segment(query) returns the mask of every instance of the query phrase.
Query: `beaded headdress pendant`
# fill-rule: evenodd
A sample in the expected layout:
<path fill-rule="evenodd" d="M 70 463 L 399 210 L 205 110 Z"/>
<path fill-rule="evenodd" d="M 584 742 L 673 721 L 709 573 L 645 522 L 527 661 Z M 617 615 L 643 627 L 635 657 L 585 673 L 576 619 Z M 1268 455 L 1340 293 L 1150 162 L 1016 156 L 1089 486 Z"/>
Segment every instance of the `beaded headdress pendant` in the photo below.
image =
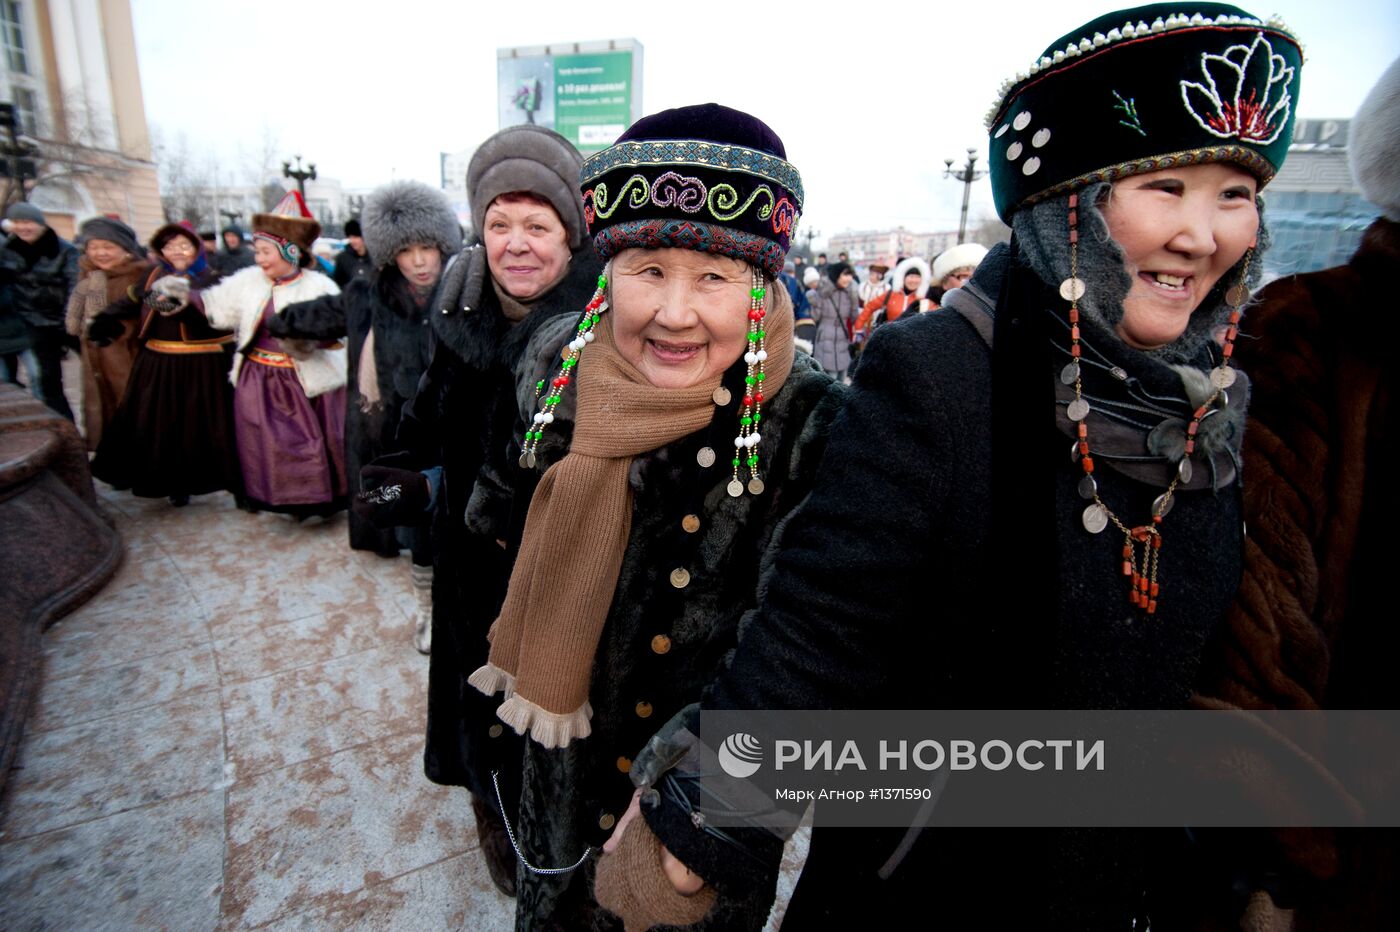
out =
<path fill-rule="evenodd" d="M 545 430 L 554 420 L 554 410 L 562 399 L 563 392 L 571 382 L 583 349 L 597 338 L 594 331 L 609 306 L 607 300 L 607 268 L 598 278 L 594 294 L 586 306 L 578 324 L 574 338 L 567 344 L 565 356 L 557 373 L 552 380 L 538 380 L 535 389 L 535 398 L 539 406 L 525 435 L 522 451 L 518 461 L 520 468 L 533 469 L 537 463 L 536 450 Z"/>
<path fill-rule="evenodd" d="M 739 432 L 734 441 L 735 453 L 732 463 L 732 478 L 726 489 L 731 497 L 741 497 L 746 487 L 751 494 L 757 495 L 763 493 L 764 485 L 761 477 L 758 445 L 761 441 L 759 426 L 762 420 L 763 393 L 767 355 L 764 319 L 766 315 L 766 285 L 764 275 L 758 268 L 753 268 L 750 296 L 749 320 L 746 351 L 743 358 L 747 366 L 744 383 L 744 396 L 741 404 Z M 741 465 L 747 468 L 748 481 L 746 486 L 740 478 Z"/>

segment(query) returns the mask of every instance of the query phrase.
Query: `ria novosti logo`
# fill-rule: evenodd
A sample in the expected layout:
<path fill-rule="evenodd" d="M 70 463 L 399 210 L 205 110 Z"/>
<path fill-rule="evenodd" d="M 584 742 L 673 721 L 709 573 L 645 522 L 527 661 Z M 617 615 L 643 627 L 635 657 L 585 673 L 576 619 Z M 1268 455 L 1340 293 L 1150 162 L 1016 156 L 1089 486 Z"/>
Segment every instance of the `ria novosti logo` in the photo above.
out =
<path fill-rule="evenodd" d="M 761 742 L 750 734 L 740 732 L 732 734 L 724 741 L 719 750 L 717 756 L 722 769 L 730 776 L 739 779 L 747 779 L 759 770 L 763 759 L 763 752 Z"/>

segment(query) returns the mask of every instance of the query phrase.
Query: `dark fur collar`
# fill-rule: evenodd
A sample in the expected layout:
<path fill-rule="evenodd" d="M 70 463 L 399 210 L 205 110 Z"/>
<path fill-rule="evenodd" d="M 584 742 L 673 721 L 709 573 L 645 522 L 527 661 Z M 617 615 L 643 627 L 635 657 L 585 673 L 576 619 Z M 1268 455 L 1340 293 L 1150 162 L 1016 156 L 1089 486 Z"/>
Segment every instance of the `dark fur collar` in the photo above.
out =
<path fill-rule="evenodd" d="M 436 338 L 471 367 L 481 368 L 518 359 L 528 341 L 542 322 L 560 314 L 580 314 L 596 289 L 601 264 L 589 244 L 573 253 L 567 275 L 553 290 L 536 301 L 530 314 L 515 327 L 506 319 L 492 288 L 484 286 L 484 279 L 474 283 L 469 269 L 464 286 L 460 273 L 457 277 L 458 295 L 445 294 L 435 301 L 431 319 Z M 457 262 L 472 262 L 472 251 L 463 251 Z M 452 277 L 450 269 L 444 278 L 450 291 Z M 477 261 L 485 263 L 482 255 Z"/>

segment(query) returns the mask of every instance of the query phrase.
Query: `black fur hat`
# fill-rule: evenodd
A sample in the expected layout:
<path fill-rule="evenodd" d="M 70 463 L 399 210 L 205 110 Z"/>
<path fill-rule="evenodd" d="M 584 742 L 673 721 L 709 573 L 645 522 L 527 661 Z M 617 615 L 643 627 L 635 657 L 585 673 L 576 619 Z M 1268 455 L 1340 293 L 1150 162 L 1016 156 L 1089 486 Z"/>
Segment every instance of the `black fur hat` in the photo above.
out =
<path fill-rule="evenodd" d="M 382 268 L 392 262 L 397 254 L 406 247 L 416 244 L 434 245 L 441 251 L 445 259 L 457 253 L 462 247 L 461 229 L 444 193 L 421 182 L 404 180 L 392 182 L 377 189 L 367 199 L 360 223 L 367 250 L 375 268 Z"/>

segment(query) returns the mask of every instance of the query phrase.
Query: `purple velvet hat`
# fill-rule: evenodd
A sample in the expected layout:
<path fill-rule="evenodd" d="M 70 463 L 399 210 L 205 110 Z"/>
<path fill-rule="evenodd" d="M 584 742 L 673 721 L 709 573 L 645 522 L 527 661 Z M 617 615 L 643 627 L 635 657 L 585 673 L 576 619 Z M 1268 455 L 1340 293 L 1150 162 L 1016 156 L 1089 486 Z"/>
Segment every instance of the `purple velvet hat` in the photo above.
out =
<path fill-rule="evenodd" d="M 722 254 L 748 262 L 773 278 L 779 274 L 802 208 L 803 193 L 800 174 L 787 160 L 783 143 L 770 127 L 749 114 L 711 103 L 668 110 L 643 118 L 626 131 L 614 145 L 585 160 L 580 181 L 585 218 L 597 252 L 605 260 L 627 248 L 675 247 Z"/>

